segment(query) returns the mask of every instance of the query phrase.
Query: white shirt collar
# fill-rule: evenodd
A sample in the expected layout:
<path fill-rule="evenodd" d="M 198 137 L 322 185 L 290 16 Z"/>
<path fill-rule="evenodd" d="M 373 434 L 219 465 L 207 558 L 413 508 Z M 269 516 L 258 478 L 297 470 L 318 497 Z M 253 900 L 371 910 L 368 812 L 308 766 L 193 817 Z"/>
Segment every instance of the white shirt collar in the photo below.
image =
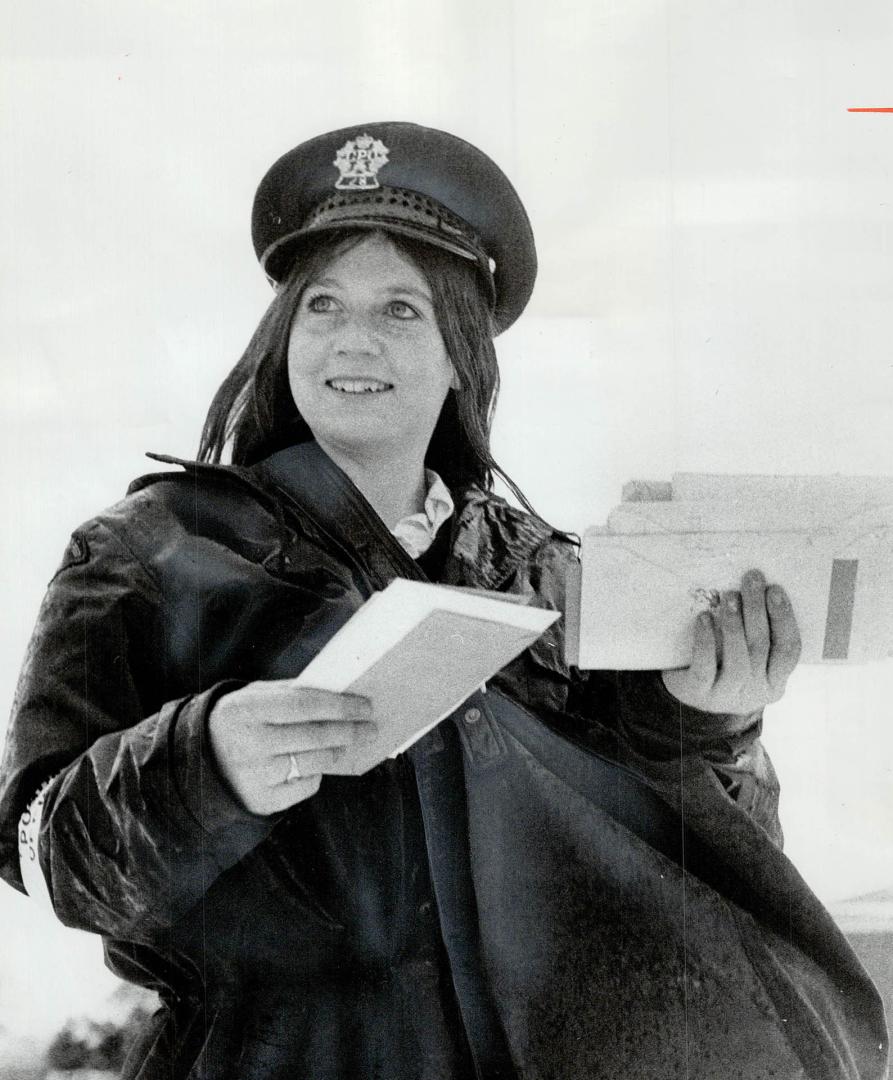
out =
<path fill-rule="evenodd" d="M 391 531 L 400 544 L 413 559 L 418 558 L 430 548 L 440 527 L 450 518 L 454 511 L 454 503 L 448 489 L 436 472 L 426 469 L 425 474 L 428 487 L 422 512 L 409 515 L 400 520 Z"/>

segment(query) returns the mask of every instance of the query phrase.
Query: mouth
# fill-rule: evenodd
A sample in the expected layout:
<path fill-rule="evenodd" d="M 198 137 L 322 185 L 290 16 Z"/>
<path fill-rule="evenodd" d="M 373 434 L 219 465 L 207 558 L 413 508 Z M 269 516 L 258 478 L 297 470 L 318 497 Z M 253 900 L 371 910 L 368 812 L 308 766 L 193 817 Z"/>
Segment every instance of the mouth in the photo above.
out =
<path fill-rule="evenodd" d="M 361 377 L 359 378 L 334 378 L 326 380 L 326 385 L 335 391 L 345 394 L 373 394 L 382 393 L 393 389 L 393 384 L 376 379 Z"/>

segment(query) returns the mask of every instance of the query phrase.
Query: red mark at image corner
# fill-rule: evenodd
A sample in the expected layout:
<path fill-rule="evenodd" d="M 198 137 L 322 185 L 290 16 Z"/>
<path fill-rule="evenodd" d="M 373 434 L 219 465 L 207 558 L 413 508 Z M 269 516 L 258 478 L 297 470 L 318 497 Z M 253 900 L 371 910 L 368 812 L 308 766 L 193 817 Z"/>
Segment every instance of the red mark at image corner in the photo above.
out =
<path fill-rule="evenodd" d="M 893 113 L 893 107 L 851 107 L 846 110 L 852 113 Z"/>

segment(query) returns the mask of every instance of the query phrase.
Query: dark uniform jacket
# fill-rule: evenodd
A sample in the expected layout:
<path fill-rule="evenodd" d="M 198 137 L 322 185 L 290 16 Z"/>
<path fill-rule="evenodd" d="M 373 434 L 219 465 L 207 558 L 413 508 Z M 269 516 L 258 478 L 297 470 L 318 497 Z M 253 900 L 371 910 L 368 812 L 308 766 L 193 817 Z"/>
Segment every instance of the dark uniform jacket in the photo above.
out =
<path fill-rule="evenodd" d="M 242 810 L 218 774 L 207 738 L 207 716 L 218 696 L 247 681 L 294 676 L 373 591 L 395 576 L 423 576 L 344 474 L 313 444 L 305 443 L 250 469 L 192 464 L 136 481 L 126 499 L 76 532 L 45 599 L 19 687 L 0 777 L 3 875 L 20 889 L 16 823 L 38 786 L 49 776 L 38 857 L 60 920 L 103 935 L 111 969 L 160 993 L 162 1006 L 128 1060 L 127 1077 L 337 1080 L 482 1077 L 731 1080 L 882 1077 L 885 1059 L 883 1015 L 876 992 L 836 928 L 780 850 L 774 774 L 758 740 L 760 717 L 710 716 L 679 705 L 655 674 L 580 673 L 565 666 L 561 621 L 410 751 L 358 778 L 325 777 L 319 793 L 282 814 L 261 818 Z M 561 610 L 573 546 L 536 520 L 477 488 L 460 493 L 443 581 L 528 595 Z"/>

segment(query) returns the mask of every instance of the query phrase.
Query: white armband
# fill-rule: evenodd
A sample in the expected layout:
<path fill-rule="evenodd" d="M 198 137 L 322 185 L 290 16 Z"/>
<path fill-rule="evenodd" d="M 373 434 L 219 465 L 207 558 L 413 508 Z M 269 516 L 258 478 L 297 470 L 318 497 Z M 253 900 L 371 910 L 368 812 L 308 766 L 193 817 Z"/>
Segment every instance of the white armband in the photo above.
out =
<path fill-rule="evenodd" d="M 27 894 L 42 906 L 46 906 L 52 910 L 52 904 L 46 882 L 41 869 L 38 854 L 38 842 L 46 791 L 56 776 L 48 779 L 41 784 L 34 798 L 19 819 L 18 843 L 21 875 Z"/>

